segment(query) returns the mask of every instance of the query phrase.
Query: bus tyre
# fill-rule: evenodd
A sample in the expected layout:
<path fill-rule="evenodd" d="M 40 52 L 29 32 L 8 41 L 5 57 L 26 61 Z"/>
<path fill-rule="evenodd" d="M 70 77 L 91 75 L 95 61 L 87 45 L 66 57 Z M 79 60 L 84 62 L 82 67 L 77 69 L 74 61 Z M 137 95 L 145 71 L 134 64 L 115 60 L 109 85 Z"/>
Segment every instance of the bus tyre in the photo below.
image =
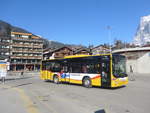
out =
<path fill-rule="evenodd" d="M 59 79 L 57 75 L 55 75 L 53 79 L 54 83 L 57 84 L 59 83 Z"/>
<path fill-rule="evenodd" d="M 87 88 L 91 88 L 92 87 L 91 83 L 91 79 L 89 77 L 85 77 L 83 80 L 83 86 Z"/>

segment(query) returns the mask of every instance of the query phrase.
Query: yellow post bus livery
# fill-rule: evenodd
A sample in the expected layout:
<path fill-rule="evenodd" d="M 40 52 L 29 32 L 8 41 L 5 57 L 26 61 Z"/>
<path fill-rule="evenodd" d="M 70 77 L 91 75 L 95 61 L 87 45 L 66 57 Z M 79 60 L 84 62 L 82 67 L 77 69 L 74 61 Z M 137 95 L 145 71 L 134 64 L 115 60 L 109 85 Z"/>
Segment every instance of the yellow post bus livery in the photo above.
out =
<path fill-rule="evenodd" d="M 119 87 L 127 84 L 128 82 L 128 78 L 126 72 L 126 61 L 125 56 L 120 55 L 116 54 L 102 54 L 100 55 L 87 55 L 69 56 L 65 57 L 62 59 L 51 59 L 42 61 L 41 69 L 41 73 L 40 76 L 42 80 L 50 80 L 57 84 L 61 82 L 64 82 L 76 84 L 81 84 L 86 87 L 96 86 L 105 87 Z"/>

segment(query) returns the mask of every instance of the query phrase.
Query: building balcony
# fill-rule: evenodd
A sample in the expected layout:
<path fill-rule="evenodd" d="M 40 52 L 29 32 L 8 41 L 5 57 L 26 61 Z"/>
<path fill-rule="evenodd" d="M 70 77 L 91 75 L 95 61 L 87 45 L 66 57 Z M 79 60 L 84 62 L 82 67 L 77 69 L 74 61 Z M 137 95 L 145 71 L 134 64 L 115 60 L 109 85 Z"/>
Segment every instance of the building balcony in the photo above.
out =
<path fill-rule="evenodd" d="M 42 50 L 17 50 L 13 49 L 12 51 L 11 49 L 11 52 L 18 53 L 42 53 Z"/>
<path fill-rule="evenodd" d="M 19 37 L 12 37 L 12 40 L 22 41 L 35 42 L 39 42 L 43 43 L 43 40 L 39 39 L 32 39 L 31 37 L 31 39 Z"/>
<path fill-rule="evenodd" d="M 6 45 L 6 46 L 11 44 L 8 42 L 0 42 L 0 45 Z"/>
<path fill-rule="evenodd" d="M 42 56 L 11 56 L 11 59 L 42 59 Z"/>
<path fill-rule="evenodd" d="M 11 62 L 11 64 L 16 65 L 16 64 L 20 64 L 24 65 L 25 64 L 30 65 L 28 64 L 38 65 L 36 64 L 40 65 L 42 63 L 40 62 Z"/>
<path fill-rule="evenodd" d="M 25 48 L 23 47 L 32 48 L 43 48 L 43 45 L 41 44 L 37 45 L 25 44 L 21 44 L 15 43 L 11 45 L 13 46 L 11 47 L 16 47 Z"/>
<path fill-rule="evenodd" d="M 0 48 L 0 52 L 9 52 L 10 49 L 8 48 Z"/>

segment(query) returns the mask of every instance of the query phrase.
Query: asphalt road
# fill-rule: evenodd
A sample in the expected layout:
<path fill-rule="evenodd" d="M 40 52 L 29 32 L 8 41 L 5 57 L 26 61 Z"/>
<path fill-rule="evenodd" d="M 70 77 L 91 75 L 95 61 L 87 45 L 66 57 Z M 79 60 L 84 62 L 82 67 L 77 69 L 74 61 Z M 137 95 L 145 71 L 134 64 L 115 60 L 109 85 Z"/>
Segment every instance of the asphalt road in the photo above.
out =
<path fill-rule="evenodd" d="M 150 111 L 150 87 L 149 83 L 150 79 L 150 76 L 137 77 L 135 81 L 129 81 L 129 84 L 125 87 L 114 89 L 107 89 L 95 87 L 93 88 L 85 88 L 79 85 L 59 84 L 58 85 L 51 82 L 47 82 L 40 80 L 38 76 L 32 75 L 27 75 L 27 76 L 23 78 L 11 76 L 12 77 L 7 77 L 6 83 L 4 85 L 0 83 L 0 111 L 3 113 L 149 113 Z"/>

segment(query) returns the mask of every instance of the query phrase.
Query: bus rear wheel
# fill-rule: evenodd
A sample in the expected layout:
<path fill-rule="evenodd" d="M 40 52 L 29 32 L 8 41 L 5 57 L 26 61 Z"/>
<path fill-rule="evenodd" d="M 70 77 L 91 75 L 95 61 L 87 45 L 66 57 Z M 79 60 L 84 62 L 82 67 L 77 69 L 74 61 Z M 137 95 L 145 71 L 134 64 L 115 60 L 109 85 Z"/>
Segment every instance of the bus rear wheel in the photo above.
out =
<path fill-rule="evenodd" d="M 89 77 L 85 77 L 83 80 L 83 86 L 87 88 L 91 88 L 92 87 L 91 80 Z"/>
<path fill-rule="evenodd" d="M 54 83 L 57 84 L 59 83 L 59 79 L 57 75 L 54 75 L 53 80 Z"/>

